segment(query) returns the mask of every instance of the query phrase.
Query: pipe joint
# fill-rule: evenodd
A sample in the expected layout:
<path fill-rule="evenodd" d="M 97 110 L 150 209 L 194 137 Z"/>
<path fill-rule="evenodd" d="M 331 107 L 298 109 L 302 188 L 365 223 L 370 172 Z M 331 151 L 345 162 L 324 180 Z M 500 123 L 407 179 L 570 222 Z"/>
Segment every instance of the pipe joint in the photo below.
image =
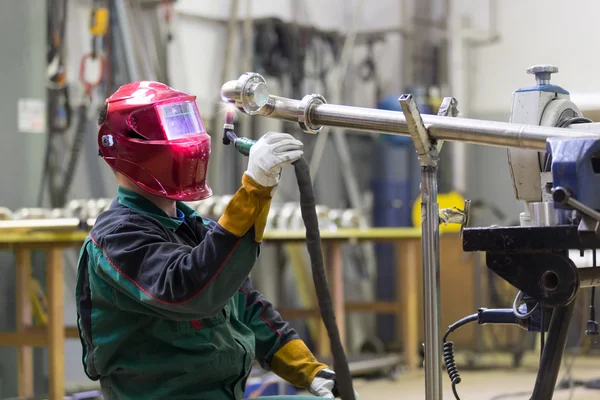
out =
<path fill-rule="evenodd" d="M 321 125 L 313 124 L 311 120 L 311 116 L 312 110 L 318 106 L 322 105 L 327 103 L 325 99 L 322 95 L 318 94 L 311 94 L 304 96 L 300 103 L 297 113 L 298 122 L 300 127 L 305 133 L 314 134 L 318 134 L 322 130 L 323 126 Z"/>

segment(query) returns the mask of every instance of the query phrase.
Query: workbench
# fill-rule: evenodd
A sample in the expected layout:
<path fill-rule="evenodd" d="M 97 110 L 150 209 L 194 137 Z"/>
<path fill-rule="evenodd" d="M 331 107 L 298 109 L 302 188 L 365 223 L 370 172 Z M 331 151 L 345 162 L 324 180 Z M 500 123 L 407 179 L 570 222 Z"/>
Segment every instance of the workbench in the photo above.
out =
<path fill-rule="evenodd" d="M 407 368 L 417 368 L 420 360 L 419 344 L 422 330 L 421 313 L 421 259 L 420 228 L 375 228 L 366 230 L 354 229 L 343 229 L 321 232 L 324 247 L 327 251 L 328 279 L 342 339 L 345 340 L 345 312 L 362 312 L 395 314 L 403 346 L 404 363 Z M 78 338 L 77 327 L 64 327 L 63 249 L 81 246 L 87 234 L 86 230 L 68 229 L 51 230 L 47 227 L 38 231 L 30 229 L 26 231 L 4 228 L 0 221 L 0 249 L 14 251 L 16 263 L 16 332 L 0 332 L 0 346 L 16 346 L 18 350 L 18 396 L 31 396 L 33 392 L 33 360 L 32 347 L 48 347 L 49 400 L 63 399 L 65 391 L 64 368 L 64 342 L 66 338 Z M 368 303 L 345 303 L 342 271 L 343 261 L 341 246 L 345 243 L 357 243 L 363 241 L 395 243 L 397 260 L 397 296 L 396 301 Z M 44 327 L 33 327 L 29 290 L 31 271 L 31 250 L 44 250 L 46 254 L 46 270 L 47 282 L 46 295 L 48 303 L 48 324 Z M 305 237 L 304 231 L 283 231 L 272 230 L 265 232 L 264 243 L 301 243 Z M 283 318 L 319 318 L 318 310 L 280 309 Z M 318 355 L 324 356 L 328 353 L 326 332 L 321 328 Z M 441 243 L 442 248 L 446 239 L 451 239 L 450 247 L 460 249 L 460 238 L 455 234 L 442 234 Z"/>

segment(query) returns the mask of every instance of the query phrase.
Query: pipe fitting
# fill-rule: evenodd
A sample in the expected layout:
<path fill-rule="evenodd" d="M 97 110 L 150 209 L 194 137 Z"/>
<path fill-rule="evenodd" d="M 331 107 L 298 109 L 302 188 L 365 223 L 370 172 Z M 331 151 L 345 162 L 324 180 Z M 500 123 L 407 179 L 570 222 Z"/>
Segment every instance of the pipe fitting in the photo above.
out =
<path fill-rule="evenodd" d="M 260 74 L 248 72 L 241 76 L 238 80 L 226 82 L 221 89 L 221 97 L 224 102 L 235 105 L 239 109 L 250 115 L 258 114 L 267 103 L 269 99 L 269 91 L 265 80 Z"/>
<path fill-rule="evenodd" d="M 318 134 L 322 130 L 323 126 L 314 124 L 311 121 L 311 113 L 314 108 L 318 106 L 323 104 L 327 104 L 326 100 L 322 95 L 318 94 L 310 94 L 305 96 L 304 96 L 300 103 L 297 113 L 298 121 L 300 127 L 305 133 L 314 134 Z"/>

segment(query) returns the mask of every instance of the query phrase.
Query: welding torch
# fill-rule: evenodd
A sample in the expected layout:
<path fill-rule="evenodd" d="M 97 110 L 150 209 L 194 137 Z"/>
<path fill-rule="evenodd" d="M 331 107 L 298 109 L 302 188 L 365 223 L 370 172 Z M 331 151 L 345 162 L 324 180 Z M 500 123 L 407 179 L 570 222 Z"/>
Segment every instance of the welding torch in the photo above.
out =
<path fill-rule="evenodd" d="M 234 131 L 234 124 L 235 110 L 229 108 L 226 112 L 225 121 L 223 127 L 223 133 L 222 140 L 224 145 L 228 145 L 233 144 L 236 149 L 243 155 L 248 156 L 251 148 L 257 141 L 248 138 L 242 137 L 241 138 L 236 135 Z"/>

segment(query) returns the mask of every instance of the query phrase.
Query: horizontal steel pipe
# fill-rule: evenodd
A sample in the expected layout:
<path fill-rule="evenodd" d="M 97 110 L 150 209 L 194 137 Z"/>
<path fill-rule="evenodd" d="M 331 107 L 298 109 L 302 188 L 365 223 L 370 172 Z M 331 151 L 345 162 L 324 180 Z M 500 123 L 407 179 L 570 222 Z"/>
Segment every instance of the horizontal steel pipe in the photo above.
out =
<path fill-rule="evenodd" d="M 410 135 L 406 121 L 402 112 L 329 104 L 307 102 L 270 95 L 265 98 L 266 83 L 260 74 L 249 73 L 242 75 L 238 81 L 231 81 L 224 84 L 221 93 L 223 100 L 236 105 L 241 111 L 254 115 L 261 115 L 276 119 L 302 123 L 313 127 L 326 126 L 404 136 Z M 547 137 L 600 137 L 600 135 L 578 130 L 501 122 L 461 118 L 451 118 L 434 115 L 422 115 L 423 120 L 431 136 L 438 140 L 466 142 L 474 144 L 503 147 L 510 147 L 545 151 Z M 248 105 L 252 106 L 252 112 L 248 112 Z M 260 96 L 255 94 L 255 90 L 260 92 Z M 261 97 L 265 100 L 258 101 Z"/>
<path fill-rule="evenodd" d="M 546 151 L 546 138 L 551 137 L 600 136 L 586 132 L 582 132 L 558 128 L 461 118 L 452 118 L 423 114 L 422 119 L 432 137 L 437 140 L 456 141 L 482 145 L 519 148 Z M 383 110 L 345 106 L 323 104 L 314 108 L 311 113 L 311 123 L 317 125 L 342 127 L 352 129 L 408 136 L 409 132 L 403 113 Z"/>

